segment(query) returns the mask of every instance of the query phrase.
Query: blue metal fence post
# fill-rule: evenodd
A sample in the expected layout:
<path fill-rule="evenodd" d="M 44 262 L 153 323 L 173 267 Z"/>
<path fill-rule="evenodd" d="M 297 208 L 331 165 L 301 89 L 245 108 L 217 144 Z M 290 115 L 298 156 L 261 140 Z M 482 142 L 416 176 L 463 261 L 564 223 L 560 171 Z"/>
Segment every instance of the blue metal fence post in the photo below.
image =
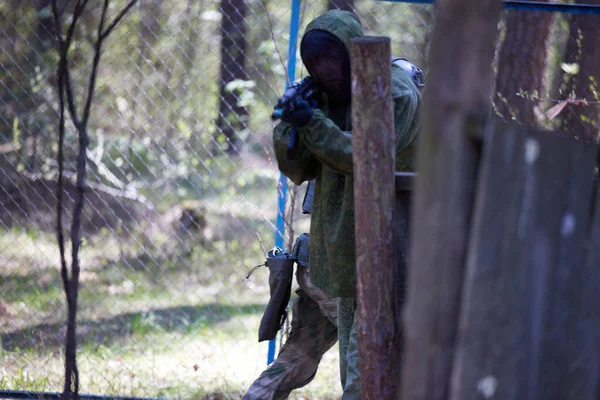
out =
<path fill-rule="evenodd" d="M 286 87 L 295 80 L 296 60 L 296 53 L 298 37 L 300 14 L 300 0 L 292 0 L 290 27 L 290 34 L 288 52 L 288 59 L 287 72 L 288 80 L 286 83 Z M 284 240 L 285 224 L 284 217 L 287 194 L 287 179 L 282 173 L 280 175 L 277 187 L 278 199 L 278 207 L 275 237 L 275 246 L 284 247 Z M 272 339 L 269 343 L 268 354 L 268 364 L 272 363 L 275 357 L 276 340 Z"/>

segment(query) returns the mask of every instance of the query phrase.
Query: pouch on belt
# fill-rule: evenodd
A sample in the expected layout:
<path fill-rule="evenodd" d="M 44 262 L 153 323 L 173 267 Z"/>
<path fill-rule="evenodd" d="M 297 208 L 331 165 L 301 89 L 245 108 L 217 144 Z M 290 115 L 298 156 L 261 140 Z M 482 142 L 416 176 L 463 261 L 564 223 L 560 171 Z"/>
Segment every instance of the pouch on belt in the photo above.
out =
<path fill-rule="evenodd" d="M 262 317 L 259 329 L 259 342 L 274 339 L 278 331 L 284 322 L 287 314 L 287 308 L 291 293 L 291 289 L 295 258 L 288 250 L 275 247 L 268 253 L 266 263 L 269 270 L 269 275 L 270 297 L 267 307 Z"/>

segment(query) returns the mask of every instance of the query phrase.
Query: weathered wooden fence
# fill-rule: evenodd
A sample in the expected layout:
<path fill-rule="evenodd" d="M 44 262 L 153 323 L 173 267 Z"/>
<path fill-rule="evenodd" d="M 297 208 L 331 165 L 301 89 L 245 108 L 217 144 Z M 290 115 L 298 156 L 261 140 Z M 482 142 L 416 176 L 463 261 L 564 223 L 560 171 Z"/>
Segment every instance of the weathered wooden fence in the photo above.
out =
<path fill-rule="evenodd" d="M 600 358 L 600 188 L 596 174 L 599 147 L 557 133 L 512 126 L 497 121 L 490 124 L 483 139 L 468 237 L 465 247 L 465 272 L 452 290 L 459 293 L 460 302 L 452 314 L 458 316 L 450 321 L 457 333 L 444 399 L 528 399 L 543 400 L 584 399 L 597 400 L 599 391 Z M 419 351 L 424 359 L 433 357 L 428 369 L 414 370 L 409 362 L 404 362 L 403 395 L 399 396 L 401 378 L 383 369 L 377 370 L 402 400 L 432 398 L 438 384 L 432 381 L 431 374 L 438 367 L 434 356 L 444 344 L 435 320 L 422 317 L 433 323 L 412 325 L 409 317 L 404 322 L 408 336 L 404 344 L 408 351 Z M 444 279 L 410 281 L 420 267 L 417 259 L 413 258 L 407 272 L 410 291 L 407 313 L 426 315 L 439 312 L 438 308 L 428 302 L 443 290 Z M 395 177 L 395 233 L 400 236 L 408 231 L 411 192 L 415 175 L 397 173 Z M 407 248 L 403 240 L 396 243 L 396 281 L 387 283 L 403 298 Z M 428 241 L 428 247 L 444 249 L 448 243 Z M 373 335 L 390 330 L 380 324 L 369 331 Z M 375 273 L 391 265 L 370 265 Z M 377 311 L 378 305 L 369 303 L 363 309 Z M 376 337 L 362 336 L 363 340 L 377 340 Z M 365 393 L 365 398 L 376 398 Z"/>
<path fill-rule="evenodd" d="M 595 173 L 597 146 L 547 132 L 508 127 L 501 122 L 491 126 L 484 139 L 483 155 L 478 172 L 475 204 L 472 213 L 464 277 L 454 289 L 462 294 L 455 324 L 457 333 L 448 399 L 581 399 L 597 399 L 597 384 L 599 369 L 598 332 L 598 306 L 600 302 L 599 245 L 600 221 Z M 406 327 L 412 331 L 406 346 L 435 346 L 436 342 L 421 342 L 419 330 Z M 406 365 L 407 390 L 424 377 L 407 372 L 411 365 Z M 423 292 L 438 289 L 432 281 L 422 288 Z M 417 263 L 410 270 L 419 268 Z"/>
<path fill-rule="evenodd" d="M 485 116 L 483 90 L 457 109 L 448 108 L 448 96 L 428 106 L 446 106 L 449 118 L 430 110 L 430 114 L 452 123 L 444 127 L 440 121 L 425 121 L 428 136 L 421 142 L 420 161 L 414 196 L 409 195 L 413 185 L 410 174 L 395 174 L 395 190 L 387 173 L 377 175 L 378 168 L 390 166 L 385 145 L 393 133 L 383 125 L 357 124 L 353 132 L 354 147 L 359 321 L 359 342 L 363 399 L 442 400 L 501 399 L 516 400 L 598 400 L 600 392 L 600 189 L 598 183 L 598 146 L 559 133 L 512 125 Z M 387 239 L 410 229 L 410 247 L 396 240 L 395 252 L 382 259 L 372 256 L 388 244 Z M 366 92 L 385 80 L 373 73 L 370 78 L 354 79 L 354 86 Z M 403 312 L 389 318 L 404 294 L 404 282 L 408 291 Z M 382 212 L 392 190 L 396 195 L 395 212 Z M 482 62 L 464 53 L 464 63 L 472 66 Z M 364 112 L 373 100 L 364 95 L 365 105 L 357 107 Z M 474 80 L 457 70 L 456 79 Z M 402 353 L 402 372 L 394 366 Z M 381 232 L 373 232 L 373 226 L 381 227 Z M 388 181 L 368 184 L 375 179 Z"/>

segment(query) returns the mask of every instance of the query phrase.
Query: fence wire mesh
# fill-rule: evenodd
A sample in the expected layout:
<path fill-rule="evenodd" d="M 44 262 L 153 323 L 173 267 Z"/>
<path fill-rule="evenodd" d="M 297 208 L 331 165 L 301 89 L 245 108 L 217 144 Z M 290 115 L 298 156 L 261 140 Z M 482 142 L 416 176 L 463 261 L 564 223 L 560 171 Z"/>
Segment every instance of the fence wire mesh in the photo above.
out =
<path fill-rule="evenodd" d="M 87 189 L 84 213 L 78 323 L 78 359 L 82 393 L 191 398 L 237 398 L 266 366 L 267 343 L 257 343 L 257 328 L 268 297 L 268 271 L 263 268 L 244 281 L 247 271 L 264 261 L 263 248 L 272 248 L 277 210 L 277 168 L 271 148 L 271 110 L 285 86 L 290 14 L 289 3 L 271 0 L 142 0 L 105 43 L 89 128 Z M 49 0 L 0 0 L 0 289 L 0 390 L 62 391 L 65 310 L 55 233 L 56 220 L 57 138 L 56 52 L 52 38 L 52 17 Z M 496 54 L 493 104 L 496 113 L 521 123 L 562 130 L 587 139 L 597 137 L 598 101 L 596 72 L 600 66 L 600 56 L 594 50 L 597 17 L 507 10 L 500 25 Z M 367 34 L 391 36 L 393 55 L 407 58 L 427 70 L 425 53 L 433 22 L 433 6 L 359 0 L 302 1 L 301 32 L 309 21 L 332 5 L 352 9 L 359 15 Z M 71 74 L 80 99 L 90 69 L 94 29 L 100 5 L 93 1 L 80 23 L 71 55 Z M 315 398 L 338 398 L 337 350 L 333 349 L 324 358 L 315 381 L 294 395 Z M 77 132 L 68 124 L 65 146 L 65 211 L 69 217 L 74 204 Z M 286 241 L 308 230 L 309 220 L 297 209 L 302 187 L 291 187 L 288 203 Z M 296 77 L 307 74 L 299 62 Z M 122 5 L 116 1 L 111 11 L 116 13 Z"/>

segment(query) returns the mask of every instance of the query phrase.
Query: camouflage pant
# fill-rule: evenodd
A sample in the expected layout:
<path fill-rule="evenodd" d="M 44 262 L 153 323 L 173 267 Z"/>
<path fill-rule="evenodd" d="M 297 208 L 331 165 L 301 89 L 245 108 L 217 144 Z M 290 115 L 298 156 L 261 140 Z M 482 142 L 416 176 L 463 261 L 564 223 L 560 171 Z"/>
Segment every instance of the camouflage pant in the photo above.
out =
<path fill-rule="evenodd" d="M 322 356 L 335 344 L 338 338 L 337 319 L 337 308 L 336 299 L 328 297 L 324 292 L 312 285 L 308 276 L 308 267 L 297 266 L 296 278 L 300 288 L 296 291 L 298 295 L 293 304 L 291 330 L 290 334 L 286 342 L 282 347 L 276 359 L 253 383 L 242 399 L 247 400 L 282 400 L 287 398 L 292 390 L 302 387 L 311 382 L 315 375 Z"/>
<path fill-rule="evenodd" d="M 356 299 L 352 298 L 337 298 L 338 318 L 338 329 L 340 364 L 340 375 L 343 392 L 342 400 L 360 400 L 360 376 L 358 350 L 356 319 Z"/>

